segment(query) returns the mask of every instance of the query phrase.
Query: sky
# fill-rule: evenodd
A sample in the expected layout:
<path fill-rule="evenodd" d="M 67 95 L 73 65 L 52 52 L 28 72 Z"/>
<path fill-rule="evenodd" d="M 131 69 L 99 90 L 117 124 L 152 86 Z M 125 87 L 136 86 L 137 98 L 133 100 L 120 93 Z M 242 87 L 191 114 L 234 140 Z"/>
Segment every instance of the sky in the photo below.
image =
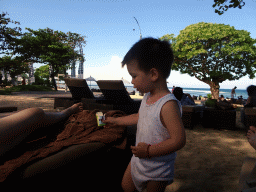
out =
<path fill-rule="evenodd" d="M 123 78 L 131 82 L 132 79 L 128 72 L 126 67 L 121 68 L 121 61 L 131 46 L 139 40 L 141 31 L 142 37 L 151 37 L 158 38 L 166 34 L 173 34 L 176 36 L 189 25 L 201 22 L 218 23 L 234 26 L 238 30 L 245 30 L 249 32 L 252 38 L 256 38 L 256 0 L 244 0 L 245 6 L 241 9 L 235 8 L 231 8 L 221 16 L 214 12 L 213 4 L 214 0 L 110 0 L 10 0 L 0 0 L 0 11 L 8 13 L 7 17 L 14 21 L 20 22 L 20 25 L 9 24 L 8 27 L 21 27 L 23 33 L 28 32 L 25 27 L 35 30 L 48 28 L 64 32 L 69 32 L 77 33 L 85 37 L 86 44 L 83 48 L 84 56 L 86 60 L 84 63 L 84 78 L 91 76 L 98 80 L 117 80 Z M 185 74 L 181 74 L 177 71 L 172 71 L 170 77 L 167 79 L 169 87 L 178 86 L 185 88 L 209 88 L 209 86 L 193 77 Z M 239 89 L 243 89 L 252 84 L 256 84 L 256 79 L 251 80 L 246 76 L 238 80 L 232 82 L 227 80 L 220 84 L 220 88 L 227 89 L 232 89 L 235 85 Z M 37 68 L 43 64 L 33 64 Z M 76 75 L 78 68 L 78 62 L 76 68 Z M 139 26 L 134 18 L 138 20 Z"/>

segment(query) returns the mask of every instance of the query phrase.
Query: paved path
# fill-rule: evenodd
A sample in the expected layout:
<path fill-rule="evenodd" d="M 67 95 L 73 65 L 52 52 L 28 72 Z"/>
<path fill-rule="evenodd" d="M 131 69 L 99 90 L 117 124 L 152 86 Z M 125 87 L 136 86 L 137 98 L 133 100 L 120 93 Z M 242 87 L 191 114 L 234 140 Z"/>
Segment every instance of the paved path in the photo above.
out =
<path fill-rule="evenodd" d="M 71 98 L 72 96 L 70 92 L 65 92 L 64 90 L 60 90 L 58 91 L 31 91 L 17 92 L 13 92 L 12 95 L 0 95 L 0 106 L 14 106 L 18 108 L 17 111 L 23 110 L 28 108 L 39 107 L 48 112 L 58 111 L 58 109 L 54 109 L 54 98 L 59 97 L 69 97 Z M 13 113 L 11 113 L 0 113 L 0 118 L 9 115 Z M 96 96 L 102 93 L 94 92 L 95 97 Z"/>
<path fill-rule="evenodd" d="M 14 92 L 13 91 L 12 96 L 23 96 L 42 98 L 47 98 L 64 97 L 72 97 L 71 93 L 68 91 L 69 92 L 62 91 L 58 90 L 60 91 L 30 91 L 18 92 Z"/>

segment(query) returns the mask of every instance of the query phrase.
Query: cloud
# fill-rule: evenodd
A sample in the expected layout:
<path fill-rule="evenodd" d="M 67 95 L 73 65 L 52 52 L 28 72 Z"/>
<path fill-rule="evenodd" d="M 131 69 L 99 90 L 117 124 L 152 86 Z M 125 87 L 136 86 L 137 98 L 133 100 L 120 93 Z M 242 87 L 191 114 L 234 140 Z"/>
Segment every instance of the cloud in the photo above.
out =
<path fill-rule="evenodd" d="M 109 64 L 108 64 L 104 66 L 92 67 L 88 67 L 84 69 L 84 78 L 86 78 L 90 76 L 94 77 L 97 80 L 121 80 L 122 77 L 127 80 L 131 82 L 132 79 L 127 70 L 127 68 L 125 65 L 122 69 L 121 64 L 122 58 L 120 58 L 117 56 L 112 56 L 111 60 L 110 60 Z"/>
<path fill-rule="evenodd" d="M 210 87 L 206 84 L 198 80 L 194 77 L 192 77 L 187 74 L 181 74 L 180 72 L 176 71 L 171 71 L 171 73 L 168 79 L 166 80 L 169 82 L 168 86 L 170 87 L 174 85 L 174 86 L 178 87 L 189 88 L 198 88 L 196 87 L 203 88 L 208 88 Z"/>

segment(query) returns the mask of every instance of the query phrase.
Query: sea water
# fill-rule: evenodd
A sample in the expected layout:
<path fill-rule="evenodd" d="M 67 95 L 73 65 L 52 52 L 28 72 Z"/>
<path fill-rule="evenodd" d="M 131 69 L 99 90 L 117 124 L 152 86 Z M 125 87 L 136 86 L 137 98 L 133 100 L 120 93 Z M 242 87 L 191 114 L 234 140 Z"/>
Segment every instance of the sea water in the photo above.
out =
<path fill-rule="evenodd" d="M 210 88 L 183 88 L 183 91 L 184 93 L 188 93 L 192 96 L 200 96 L 204 97 L 208 95 L 206 94 L 211 94 Z M 237 89 L 235 90 L 236 94 L 235 98 L 236 98 L 242 95 L 243 99 L 247 99 L 248 97 L 247 91 L 242 89 Z M 226 98 L 231 98 L 231 90 L 233 89 L 220 89 L 219 95 L 223 95 L 225 99 Z M 124 86 L 126 87 L 128 92 L 135 91 L 137 93 L 138 91 L 131 86 Z M 98 89 L 100 88 L 96 85 L 91 85 L 91 89 Z M 168 87 L 171 92 L 172 88 L 173 87 Z M 89 86 L 90 88 L 90 85 Z"/>
<path fill-rule="evenodd" d="M 207 94 L 211 94 L 210 88 L 183 88 L 183 92 L 185 93 L 189 93 L 192 97 L 194 95 L 197 96 L 207 96 Z M 225 97 L 223 98 L 231 98 L 231 90 L 233 89 L 219 89 L 219 96 L 222 95 Z M 247 99 L 248 97 L 247 91 L 242 89 L 237 89 L 235 90 L 236 94 L 235 98 L 240 97 L 238 96 L 242 96 L 244 98 L 242 99 Z"/>

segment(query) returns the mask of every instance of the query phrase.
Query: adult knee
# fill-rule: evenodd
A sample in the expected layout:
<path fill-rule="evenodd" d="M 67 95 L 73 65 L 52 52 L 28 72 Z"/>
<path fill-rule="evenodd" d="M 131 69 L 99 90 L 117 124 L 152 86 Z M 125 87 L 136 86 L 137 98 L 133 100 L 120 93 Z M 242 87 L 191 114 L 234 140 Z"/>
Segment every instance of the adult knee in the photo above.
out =
<path fill-rule="evenodd" d="M 36 107 L 34 108 L 29 108 L 25 110 L 27 110 L 31 113 L 33 113 L 35 115 L 44 115 L 44 112 L 42 108 Z"/>
<path fill-rule="evenodd" d="M 26 109 L 26 114 L 28 115 L 36 118 L 36 117 L 40 118 L 44 118 L 45 114 L 43 110 L 44 109 L 42 109 L 38 107 L 34 108 L 30 108 Z"/>
<path fill-rule="evenodd" d="M 27 109 L 26 109 L 23 111 L 26 115 L 26 117 L 30 122 L 32 126 L 34 123 L 38 124 L 42 124 L 45 120 L 45 114 L 43 110 L 44 109 L 38 108 L 29 108 Z"/>

